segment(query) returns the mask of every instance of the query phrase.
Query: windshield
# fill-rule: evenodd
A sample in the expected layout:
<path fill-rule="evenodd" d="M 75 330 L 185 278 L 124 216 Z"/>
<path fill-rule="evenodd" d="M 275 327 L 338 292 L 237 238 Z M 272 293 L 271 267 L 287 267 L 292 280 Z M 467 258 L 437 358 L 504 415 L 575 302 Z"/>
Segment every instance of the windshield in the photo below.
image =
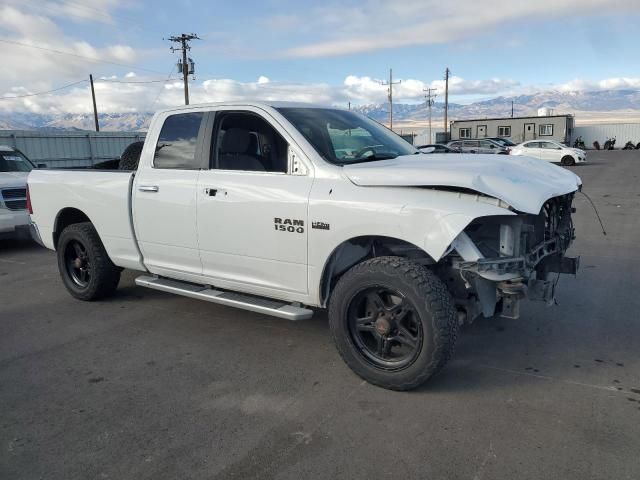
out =
<path fill-rule="evenodd" d="M 310 142 L 322 157 L 330 163 L 341 165 L 394 158 L 401 155 L 408 155 L 419 153 L 414 147 L 390 130 L 362 115 L 350 111 L 326 108 L 278 108 L 277 110 L 298 129 L 303 136 Z"/>
<path fill-rule="evenodd" d="M 34 168 L 30 161 L 26 157 L 20 153 L 15 151 L 9 152 L 0 152 L 0 172 L 30 172 Z"/>

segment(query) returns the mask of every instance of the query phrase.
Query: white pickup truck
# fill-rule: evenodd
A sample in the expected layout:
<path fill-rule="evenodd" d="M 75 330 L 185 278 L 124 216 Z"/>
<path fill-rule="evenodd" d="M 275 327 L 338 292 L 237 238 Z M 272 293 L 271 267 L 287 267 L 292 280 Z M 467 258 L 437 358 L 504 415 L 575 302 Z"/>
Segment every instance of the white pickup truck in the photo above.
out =
<path fill-rule="evenodd" d="M 173 108 L 154 115 L 136 171 L 75 171 L 35 170 L 28 176 L 31 217 L 35 234 L 46 247 L 56 250 L 62 280 L 73 297 L 89 301 L 114 294 L 123 268 L 141 271 L 137 285 L 293 320 L 309 319 L 315 308 L 328 308 L 330 332 L 343 359 L 361 378 L 386 388 L 402 390 L 414 388 L 442 368 L 453 352 L 459 325 L 480 315 L 517 317 L 519 301 L 524 297 L 551 302 L 558 273 L 576 273 L 578 260 L 564 255 L 574 237 L 571 200 L 582 183 L 576 175 L 560 167 L 532 158 L 491 155 L 424 155 L 383 126 L 359 114 L 341 109 L 282 103 L 224 103 Z"/>

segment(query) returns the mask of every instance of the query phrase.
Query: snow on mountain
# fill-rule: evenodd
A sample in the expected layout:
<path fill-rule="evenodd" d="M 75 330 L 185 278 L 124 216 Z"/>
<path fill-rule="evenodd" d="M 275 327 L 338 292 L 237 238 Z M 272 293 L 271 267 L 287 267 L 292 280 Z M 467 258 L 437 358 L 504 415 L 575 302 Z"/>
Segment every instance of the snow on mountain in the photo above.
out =
<path fill-rule="evenodd" d="M 498 97 L 465 105 L 456 103 L 449 103 L 449 120 L 459 119 L 505 117 L 511 116 L 511 102 L 514 102 L 514 116 L 536 115 L 538 108 L 544 107 L 553 108 L 556 114 L 572 113 L 576 115 L 577 123 L 583 120 L 594 123 L 619 120 L 634 121 L 640 120 L 640 90 L 605 90 L 586 92 L 573 91 L 571 92 L 547 91 L 529 95 L 522 95 L 511 97 Z M 30 113 L 0 113 L 0 129 L 88 130 L 94 130 L 93 114 L 77 114 L 45 115 Z M 107 113 L 99 114 L 100 131 L 145 131 L 148 127 L 152 112 L 139 112 L 137 113 Z M 424 123 L 428 115 L 428 110 L 424 103 L 416 104 L 395 103 L 394 108 L 394 120 L 399 122 Z M 388 118 L 388 103 L 356 106 L 352 108 L 380 122 L 386 122 Z M 432 119 L 441 119 L 444 114 L 444 104 L 438 101 L 432 108 Z"/>
<path fill-rule="evenodd" d="M 7 114 L 0 114 L 0 129 L 41 130 L 86 130 L 90 131 L 94 130 L 94 118 L 92 114 L 74 114 L 70 113 L 58 115 L 48 115 L 29 113 L 15 113 Z M 140 113 L 109 113 L 99 114 L 98 118 L 101 131 L 146 131 L 153 113 L 148 112 Z"/>

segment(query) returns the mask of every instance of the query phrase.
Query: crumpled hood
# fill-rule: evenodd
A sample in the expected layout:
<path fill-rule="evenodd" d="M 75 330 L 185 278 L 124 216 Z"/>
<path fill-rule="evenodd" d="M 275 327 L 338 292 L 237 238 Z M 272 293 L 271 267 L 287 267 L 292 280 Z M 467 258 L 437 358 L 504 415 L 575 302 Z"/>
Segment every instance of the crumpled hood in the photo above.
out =
<path fill-rule="evenodd" d="M 504 201 L 519 211 L 538 215 L 544 203 L 550 198 L 576 191 L 582 183 L 578 176 L 563 168 L 544 161 L 524 156 L 468 154 L 417 154 L 398 157 L 394 159 L 347 165 L 343 167 L 344 174 L 355 184 L 361 186 L 412 187 L 453 187 L 469 189 Z"/>
<path fill-rule="evenodd" d="M 26 187 L 27 183 L 27 179 L 29 172 L 0 172 L 0 189 L 5 188 L 22 188 Z"/>

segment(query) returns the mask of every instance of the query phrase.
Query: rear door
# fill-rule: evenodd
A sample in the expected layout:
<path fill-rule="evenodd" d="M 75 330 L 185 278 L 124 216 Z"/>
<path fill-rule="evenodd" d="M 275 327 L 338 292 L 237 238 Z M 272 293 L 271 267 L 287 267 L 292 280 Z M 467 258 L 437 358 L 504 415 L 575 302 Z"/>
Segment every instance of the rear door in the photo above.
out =
<path fill-rule="evenodd" d="M 133 214 L 136 234 L 145 264 L 153 273 L 169 275 L 176 272 L 200 274 L 202 270 L 198 247 L 196 220 L 196 189 L 202 158 L 199 148 L 202 141 L 204 112 L 172 113 L 168 112 L 164 117 L 161 129 L 154 138 L 147 137 L 135 181 L 133 193 Z"/>
<path fill-rule="evenodd" d="M 215 118 L 212 122 L 210 144 L 204 147 L 209 152 L 210 168 L 201 172 L 197 192 L 198 211 L 197 218 L 199 245 L 204 275 L 210 278 L 211 284 L 262 294 L 285 291 L 306 294 L 308 290 L 307 274 L 308 200 L 313 180 L 310 164 L 294 173 L 293 155 L 306 164 L 292 146 L 292 140 L 275 119 L 262 109 L 251 107 L 236 108 L 224 107 L 215 112 Z"/>

